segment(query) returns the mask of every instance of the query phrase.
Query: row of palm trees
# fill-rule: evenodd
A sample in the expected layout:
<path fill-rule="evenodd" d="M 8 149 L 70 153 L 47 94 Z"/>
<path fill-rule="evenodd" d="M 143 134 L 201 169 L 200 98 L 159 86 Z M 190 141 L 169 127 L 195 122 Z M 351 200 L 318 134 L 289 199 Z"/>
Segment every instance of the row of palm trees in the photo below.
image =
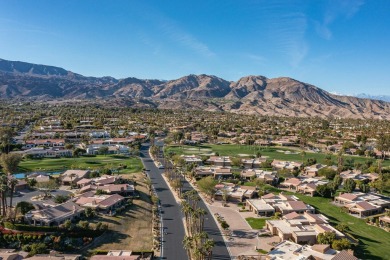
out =
<path fill-rule="evenodd" d="M 12 174 L 16 172 L 18 166 L 21 160 L 21 156 L 16 154 L 9 154 L 3 153 L 0 157 L 0 164 L 2 168 L 3 173 L 0 173 L 0 209 L 1 207 L 0 216 L 3 217 L 9 217 L 11 214 L 12 205 L 13 201 L 13 197 L 15 190 L 15 186 L 17 185 L 18 181 Z M 7 196 L 9 196 L 9 200 L 7 200 Z"/>
<path fill-rule="evenodd" d="M 183 194 L 184 199 L 181 204 L 182 208 L 185 218 L 186 235 L 183 240 L 183 245 L 186 250 L 188 255 L 190 259 L 195 260 L 212 260 L 212 250 L 215 244 L 215 242 L 211 239 L 209 239 L 208 235 L 204 230 L 204 224 L 205 218 L 207 211 L 197 205 L 200 200 L 200 197 L 194 189 Z"/>

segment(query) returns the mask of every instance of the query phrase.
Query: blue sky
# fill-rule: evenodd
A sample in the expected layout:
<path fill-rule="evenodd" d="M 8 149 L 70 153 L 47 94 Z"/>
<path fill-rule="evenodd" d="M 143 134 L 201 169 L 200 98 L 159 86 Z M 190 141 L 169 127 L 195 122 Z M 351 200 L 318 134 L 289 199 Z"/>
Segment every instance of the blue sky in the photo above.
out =
<path fill-rule="evenodd" d="M 263 75 L 269 78 L 287 76 L 315 85 L 329 91 L 347 94 L 365 93 L 390 95 L 390 0 L 338 0 L 326 1 L 316 0 L 296 1 L 246 0 L 148 1 L 117 0 L 113 1 L 81 0 L 56 1 L 52 0 L 0 0 L 0 58 L 58 66 L 88 76 L 113 76 L 117 78 L 131 77 L 161 79 L 173 79 L 190 74 L 210 74 L 234 81 L 246 75 Z"/>

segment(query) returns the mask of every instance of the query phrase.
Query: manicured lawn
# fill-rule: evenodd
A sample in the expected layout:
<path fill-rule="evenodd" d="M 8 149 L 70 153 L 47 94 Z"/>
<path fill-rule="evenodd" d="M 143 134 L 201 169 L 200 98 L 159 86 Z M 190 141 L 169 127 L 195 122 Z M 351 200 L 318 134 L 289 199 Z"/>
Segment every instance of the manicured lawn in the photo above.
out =
<path fill-rule="evenodd" d="M 246 218 L 246 220 L 250 226 L 254 229 L 262 229 L 264 227 L 265 223 L 265 221 L 269 218 Z"/>
<path fill-rule="evenodd" d="M 346 223 L 350 229 L 349 233 L 355 238 L 359 240 L 359 244 L 355 251 L 357 257 L 364 259 L 385 259 L 389 254 L 388 250 L 390 247 L 390 233 L 373 226 L 367 225 L 364 220 L 356 218 L 344 212 L 338 207 L 332 204 L 330 199 L 319 197 L 310 197 L 299 194 L 293 194 L 296 196 L 302 201 L 315 207 L 317 212 L 323 214 L 328 217 L 332 225 L 336 225 L 339 223 Z"/>
<path fill-rule="evenodd" d="M 59 171 L 63 171 L 67 169 L 101 169 L 106 168 L 115 169 L 121 165 L 125 165 L 128 167 L 126 169 L 122 169 L 119 173 L 131 173 L 138 172 L 142 171 L 143 166 L 141 161 L 139 158 L 110 155 L 105 156 L 103 155 L 99 155 L 95 157 L 62 158 L 55 158 L 33 159 L 25 159 L 20 163 L 18 172 L 47 171 L 45 172 Z"/>
<path fill-rule="evenodd" d="M 233 144 L 223 145 L 209 145 L 195 146 L 169 146 L 168 149 L 178 154 L 209 154 L 212 152 L 218 152 L 222 156 L 257 155 L 255 154 L 259 151 L 263 156 L 267 156 L 271 159 L 287 160 L 296 161 L 302 161 L 302 157 L 299 150 L 295 150 L 282 147 L 262 147 L 258 146 L 238 145 Z M 309 158 L 315 158 L 318 163 L 324 163 L 326 155 L 325 153 L 316 153 L 306 152 L 305 160 Z M 358 162 L 363 163 L 369 160 L 373 160 L 375 159 L 356 156 L 344 156 L 345 159 L 353 159 L 356 164 Z M 390 166 L 390 159 L 383 162 L 383 166 Z M 336 162 L 338 156 L 332 155 L 332 160 Z M 285 151 L 291 152 L 291 154 L 286 153 L 280 152 Z"/>

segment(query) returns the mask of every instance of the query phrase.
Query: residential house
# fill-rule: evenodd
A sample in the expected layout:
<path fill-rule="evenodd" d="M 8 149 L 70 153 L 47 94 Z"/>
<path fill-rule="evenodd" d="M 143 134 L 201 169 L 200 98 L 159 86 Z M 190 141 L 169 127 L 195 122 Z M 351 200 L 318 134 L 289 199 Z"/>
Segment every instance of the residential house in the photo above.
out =
<path fill-rule="evenodd" d="M 112 214 L 115 210 L 117 208 L 123 205 L 125 201 L 125 198 L 118 194 L 115 194 L 111 195 L 97 195 L 85 197 L 87 196 L 83 195 L 82 195 L 74 202 L 81 207 L 86 208 L 92 208 L 102 212 Z"/>
<path fill-rule="evenodd" d="M 231 161 L 229 157 L 227 156 L 211 156 L 206 162 L 210 164 L 215 166 L 226 167 L 231 166 Z"/>
<path fill-rule="evenodd" d="M 322 169 L 326 167 L 326 165 L 318 164 L 313 164 L 315 165 L 308 166 L 304 168 L 304 175 L 311 176 L 309 177 L 314 177 L 318 176 L 318 172 L 321 168 Z"/>
<path fill-rule="evenodd" d="M 280 187 L 285 188 L 292 190 L 298 190 L 298 186 L 303 182 L 300 179 L 296 178 L 288 178 L 290 179 L 286 179 L 283 183 L 280 183 Z"/>
<path fill-rule="evenodd" d="M 231 171 L 231 168 L 222 167 L 220 168 L 215 168 L 214 174 L 214 178 L 217 179 L 225 179 L 233 177 L 233 175 Z"/>
<path fill-rule="evenodd" d="M 361 218 L 366 217 L 384 212 L 386 208 L 390 208 L 390 198 L 385 196 L 373 193 L 365 193 L 356 192 L 352 193 L 345 193 L 341 194 L 334 199 L 335 204 L 342 206 L 347 209 L 349 213 L 353 215 Z"/>
<path fill-rule="evenodd" d="M 256 200 L 251 200 L 246 203 L 250 210 L 254 212 L 255 214 L 263 216 L 270 216 L 271 213 L 278 212 L 282 213 L 284 215 L 288 214 L 292 212 L 301 213 L 314 213 L 315 209 L 311 206 L 304 203 L 294 196 L 292 196 L 281 194 L 276 195 L 271 193 L 261 197 L 260 199 Z M 271 206 L 273 209 L 275 210 L 271 210 Z"/>
<path fill-rule="evenodd" d="M 236 186 L 233 184 L 224 183 L 220 184 L 216 184 L 216 190 L 217 190 L 214 196 L 214 199 L 219 200 L 223 200 L 226 193 L 227 197 L 227 200 L 233 202 L 242 202 L 248 199 L 254 198 L 257 194 L 255 187 L 241 186 Z"/>
<path fill-rule="evenodd" d="M 49 175 L 43 174 L 39 174 L 39 173 L 37 174 L 31 174 L 27 176 L 27 179 L 35 179 L 37 183 L 47 182 L 51 179 Z"/>
<path fill-rule="evenodd" d="M 369 216 L 381 213 L 382 209 L 380 206 L 377 206 L 370 203 L 366 201 L 361 201 L 359 202 L 345 205 L 346 208 L 348 208 L 350 214 L 354 215 L 358 215 L 360 218 Z"/>
<path fill-rule="evenodd" d="M 309 195 L 313 197 L 316 191 L 317 185 L 313 183 L 303 183 L 297 187 L 297 192 L 307 195 Z"/>
<path fill-rule="evenodd" d="M 200 156 L 192 155 L 182 155 L 181 158 L 183 158 L 185 160 L 186 164 L 195 164 L 199 166 L 200 165 L 202 165 L 202 160 Z"/>
<path fill-rule="evenodd" d="M 71 157 L 72 155 L 72 151 L 67 149 L 52 148 L 38 147 L 36 148 L 32 148 L 27 150 L 14 152 L 20 154 L 24 157 L 29 156 L 33 158 L 52 158 L 67 157 Z"/>
<path fill-rule="evenodd" d="M 341 238 L 345 237 L 344 234 L 339 231 L 328 224 L 327 218 L 320 214 L 306 214 L 308 213 L 291 218 L 286 218 L 279 220 L 266 220 L 266 227 L 271 233 L 273 235 L 279 236 L 281 240 L 291 240 L 296 243 L 303 244 L 315 244 L 317 240 L 318 235 L 325 232 L 332 232 L 336 234 L 336 238 Z"/>
<path fill-rule="evenodd" d="M 88 170 L 68 170 L 61 174 L 60 178 L 62 185 L 74 185 L 80 180 L 84 178 L 88 178 L 90 171 Z"/>
<path fill-rule="evenodd" d="M 242 179 L 250 180 L 251 179 L 256 178 L 261 180 L 265 183 L 270 184 L 277 182 L 278 178 L 275 171 L 266 171 L 258 169 L 245 169 L 243 170 L 242 170 L 240 175 Z"/>
<path fill-rule="evenodd" d="M 301 245 L 297 243 L 290 241 L 283 241 L 278 244 L 266 255 L 265 260 L 276 260 L 291 259 L 310 260 L 314 259 L 319 260 L 358 260 L 358 258 L 354 257 L 352 252 L 346 251 L 341 251 L 341 252 L 331 249 L 329 245 L 320 244 L 308 245 Z"/>
<path fill-rule="evenodd" d="M 79 260 L 83 259 L 81 255 L 73 254 L 61 254 L 57 252 L 53 251 L 54 252 L 50 252 L 50 254 L 37 254 L 33 256 L 28 258 L 30 260 Z"/>
<path fill-rule="evenodd" d="M 246 205 L 249 209 L 249 210 L 253 212 L 257 215 L 260 216 L 268 216 L 266 217 L 273 216 L 275 213 L 275 208 L 269 204 L 265 203 L 263 200 L 259 199 L 248 199 L 250 200 L 246 200 Z"/>
<path fill-rule="evenodd" d="M 267 158 L 263 157 L 259 157 L 261 158 L 247 159 L 243 159 L 241 160 L 244 167 L 244 168 L 249 169 L 259 168 L 261 167 L 261 163 L 265 162 Z"/>
<path fill-rule="evenodd" d="M 152 260 L 153 258 L 153 253 L 149 253 L 135 254 L 131 251 L 119 250 L 111 250 L 106 254 L 108 255 L 95 255 L 90 258 L 90 260 Z"/>
<path fill-rule="evenodd" d="M 29 187 L 28 183 L 24 180 L 18 180 L 18 181 L 14 188 L 14 191 L 17 192 L 29 189 Z"/>
<path fill-rule="evenodd" d="M 22 148 L 24 149 L 28 149 L 40 146 L 45 147 L 64 147 L 65 143 L 65 139 L 35 139 L 31 140 L 27 140 Z"/>
<path fill-rule="evenodd" d="M 32 225 L 49 226 L 57 226 L 64 223 L 67 219 L 71 221 L 79 217 L 84 213 L 84 209 L 72 201 L 69 201 L 64 203 L 50 207 L 39 210 L 32 210 L 25 214 L 25 218 L 26 222 Z"/>
<path fill-rule="evenodd" d="M 287 169 L 293 171 L 291 170 L 296 170 L 301 168 L 303 164 L 298 162 L 285 161 L 277 160 L 273 160 L 273 162 L 271 164 L 272 167 L 276 169 Z"/>

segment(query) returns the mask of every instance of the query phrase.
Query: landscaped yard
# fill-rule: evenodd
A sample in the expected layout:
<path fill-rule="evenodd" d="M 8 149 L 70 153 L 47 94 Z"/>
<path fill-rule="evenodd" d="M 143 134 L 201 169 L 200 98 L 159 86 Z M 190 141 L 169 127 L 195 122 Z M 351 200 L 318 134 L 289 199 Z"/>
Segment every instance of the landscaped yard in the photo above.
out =
<path fill-rule="evenodd" d="M 365 220 L 356 218 L 344 212 L 338 207 L 332 204 L 330 199 L 319 197 L 310 197 L 299 194 L 294 194 L 302 201 L 315 207 L 317 212 L 323 214 L 328 217 L 332 225 L 336 225 L 339 223 L 343 223 L 347 224 L 351 231 L 349 232 L 352 236 L 360 241 L 359 246 L 355 249 L 356 256 L 362 259 L 385 259 L 389 254 L 388 250 L 390 247 L 390 233 L 376 227 L 365 224 Z"/>
<path fill-rule="evenodd" d="M 114 155 L 98 155 L 95 157 L 88 157 L 64 158 L 55 158 L 33 159 L 25 159 L 20 163 L 19 168 L 19 172 L 45 171 L 48 172 L 59 171 L 63 171 L 69 169 L 102 169 L 104 168 L 115 169 L 121 165 L 127 165 L 126 169 L 123 169 L 118 172 L 122 174 L 127 173 L 133 173 L 142 171 L 143 166 L 141 160 L 135 157 L 129 157 Z"/>
<path fill-rule="evenodd" d="M 99 242 L 89 249 L 89 254 L 94 250 L 121 250 L 144 251 L 152 251 L 152 204 L 148 195 L 148 189 L 144 182 L 144 177 L 141 173 L 137 173 L 135 179 L 137 183 L 136 187 L 140 195 L 140 199 L 133 200 L 133 205 L 129 207 L 124 212 L 113 217 L 104 216 L 94 220 L 93 222 L 97 222 L 101 221 L 104 223 L 108 224 L 110 231 L 103 235 Z"/>
<path fill-rule="evenodd" d="M 175 152 L 177 154 L 185 154 L 189 155 L 196 154 L 208 154 L 216 152 L 222 156 L 245 156 L 243 155 L 251 156 L 256 155 L 257 152 L 260 152 L 263 156 L 267 156 L 271 159 L 285 160 L 298 161 L 302 161 L 302 157 L 299 150 L 296 150 L 283 147 L 266 147 L 243 145 L 227 144 L 229 145 L 213 145 L 209 145 L 195 146 L 189 146 L 185 145 L 181 146 L 169 146 L 168 150 Z M 318 153 L 306 152 L 305 159 L 311 158 L 315 158 L 318 163 L 323 163 L 326 156 L 326 153 Z M 373 160 L 375 159 L 356 156 L 344 156 L 345 159 L 352 159 L 356 162 L 360 162 L 362 163 L 368 160 Z M 390 166 L 390 160 L 383 161 L 383 166 Z M 332 154 L 332 160 L 336 162 L 337 160 L 336 156 Z"/>
<path fill-rule="evenodd" d="M 265 221 L 270 218 L 246 218 L 246 220 L 250 226 L 254 229 L 262 229 L 265 225 Z"/>
<path fill-rule="evenodd" d="M 346 213 L 340 208 L 332 204 L 332 200 L 330 199 L 319 197 L 311 197 L 300 194 L 283 191 L 285 194 L 293 194 L 306 204 L 309 204 L 316 208 L 316 213 L 320 213 L 328 217 L 331 225 L 335 226 L 339 223 L 343 223 L 347 224 L 350 230 L 348 233 L 352 235 L 354 238 L 359 240 L 359 244 L 355 249 L 355 255 L 361 259 L 385 259 L 388 254 L 387 249 L 390 248 L 390 233 L 383 230 L 377 227 L 365 224 L 365 220 L 357 218 Z M 277 193 L 278 189 L 274 188 L 273 192 Z M 249 221 L 247 222 L 252 226 Z"/>

